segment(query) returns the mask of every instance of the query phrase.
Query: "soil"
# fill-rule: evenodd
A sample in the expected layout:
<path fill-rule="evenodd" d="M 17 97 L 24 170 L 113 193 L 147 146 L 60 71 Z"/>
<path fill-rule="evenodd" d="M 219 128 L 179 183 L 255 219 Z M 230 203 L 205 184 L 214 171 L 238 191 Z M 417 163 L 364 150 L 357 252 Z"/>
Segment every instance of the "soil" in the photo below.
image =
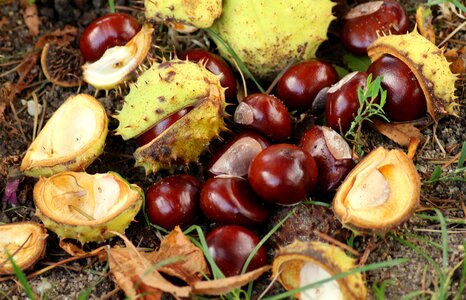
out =
<path fill-rule="evenodd" d="M 124 93 L 98 93 L 86 85 L 74 88 L 63 88 L 51 83 L 44 77 L 39 62 L 35 62 L 27 72 L 23 86 L 12 98 L 1 92 L 11 91 L 11 84 L 17 84 L 21 76 L 15 69 L 22 59 L 35 51 L 34 46 L 40 36 L 69 25 L 76 27 L 79 35 L 92 20 L 108 12 L 107 2 L 103 0 L 85 1 L 35 0 L 41 22 L 39 33 L 33 37 L 24 20 L 20 3 L 10 0 L 0 0 L 0 195 L 4 193 L 7 183 L 18 176 L 18 169 L 24 154 L 32 140 L 35 123 L 34 116 L 28 113 L 27 103 L 36 97 L 45 110 L 42 121 L 38 120 L 44 124 L 67 97 L 79 92 L 94 95 L 105 107 L 110 117 L 122 106 Z M 428 298 L 438 289 L 440 277 L 423 255 L 400 242 L 400 238 L 408 240 L 442 266 L 442 251 L 435 244 L 442 244 L 439 221 L 424 219 L 420 213 L 435 216 L 433 208 L 439 209 L 446 218 L 465 221 L 466 207 L 466 181 L 447 181 L 434 184 L 422 184 L 421 204 L 416 215 L 393 232 L 384 236 L 356 236 L 352 247 L 360 254 L 369 249 L 366 264 L 406 257 L 410 262 L 393 267 L 367 272 L 365 276 L 370 298 L 376 298 L 372 287 L 387 283 L 385 290 L 385 299 L 398 299 L 411 293 L 419 292 L 418 297 Z M 35 293 L 42 298 L 53 299 L 76 299 L 86 288 L 91 290 L 89 298 L 116 299 L 124 298 L 124 294 L 113 282 L 106 262 L 101 262 L 94 258 L 86 258 L 62 265 L 29 280 Z M 421 120 L 421 130 L 426 140 L 417 151 L 415 162 L 422 181 L 430 178 L 435 166 L 444 166 L 442 175 L 453 171 L 466 135 L 466 112 L 465 73 L 457 80 L 457 93 L 459 104 L 459 117 L 444 117 L 436 126 L 426 118 Z M 118 136 L 108 135 L 104 154 L 86 170 L 90 173 L 103 173 L 111 170 L 119 173 L 130 182 L 145 188 L 167 173 L 146 176 L 143 170 L 135 167 L 132 155 L 137 145 L 132 141 L 124 141 Z M 8 223 L 30 220 L 40 222 L 35 213 L 32 192 L 36 179 L 20 176 L 20 183 L 17 190 L 18 204 L 14 205 L 6 201 L 0 203 L 0 223 Z M 448 255 L 447 268 L 452 271 L 450 290 L 451 295 L 456 295 L 463 275 L 466 235 L 465 225 L 448 221 Z M 145 227 L 142 216 L 138 216 L 125 233 L 135 244 L 155 249 L 159 243 L 160 233 Z M 49 231 L 46 255 L 27 274 L 70 257 L 59 247 L 57 235 Z M 23 299 L 27 294 L 16 284 L 14 277 L 0 277 L 0 298 L 11 299 Z M 369 150 L 381 145 L 391 148 L 399 146 L 368 127 L 364 127 L 365 148 Z M 463 21 L 453 15 L 451 20 L 434 20 L 438 40 L 442 40 Z M 466 34 L 463 27 L 448 44 L 448 48 L 465 46 Z M 118 10 L 140 15 L 136 10 L 128 9 L 126 1 L 116 1 Z M 256 285 L 255 295 L 259 295 L 269 282 L 265 278 Z M 412 16 L 415 10 L 416 1 L 402 1 Z M 321 52 L 328 55 L 325 49 L 332 41 L 336 31 L 334 24 L 330 34 L 330 42 L 325 43 Z M 296 225 L 285 224 L 280 234 L 289 234 Z M 276 294 L 282 290 L 276 282 L 268 294 Z M 190 166 L 188 172 L 200 174 L 201 166 Z M 92 243 L 84 246 L 85 251 L 97 248 L 99 244 Z M 116 128 L 118 122 L 112 118 L 109 125 L 111 131 Z M 110 239 L 109 244 L 122 243 L 117 239 Z M 268 254 L 272 257 L 275 251 L 272 245 Z M 271 217 L 269 228 L 278 220 Z M 458 299 L 466 299 L 464 290 Z M 300 239 L 316 239 L 309 235 Z M 214 225 L 205 223 L 206 229 Z M 77 49 L 77 39 L 72 43 Z M 435 8 L 434 13 L 439 16 L 439 11 Z M 207 154 L 201 161 L 209 159 Z M 322 219 L 327 214 L 319 214 Z M 328 226 L 333 229 L 336 223 Z M 217 141 L 213 147 L 219 146 Z"/>

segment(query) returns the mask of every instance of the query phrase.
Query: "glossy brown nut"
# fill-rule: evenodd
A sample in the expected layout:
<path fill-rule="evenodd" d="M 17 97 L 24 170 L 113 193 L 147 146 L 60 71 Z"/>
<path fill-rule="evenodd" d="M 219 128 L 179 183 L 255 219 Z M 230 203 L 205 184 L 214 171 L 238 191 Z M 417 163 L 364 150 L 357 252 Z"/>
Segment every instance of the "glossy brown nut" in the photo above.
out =
<path fill-rule="evenodd" d="M 86 61 L 91 62 L 98 60 L 103 55 L 106 50 L 115 46 L 124 46 L 141 28 L 141 27 L 137 20 L 132 16 L 124 13 L 112 13 L 103 16 L 93 21 L 83 32 L 80 39 L 80 49 L 83 56 Z"/>
<path fill-rule="evenodd" d="M 319 92 L 324 88 L 335 84 L 338 80 L 338 74 L 331 64 L 321 61 L 307 61 L 299 63 L 289 68 L 278 81 L 276 93 L 277 97 L 287 106 L 289 110 L 296 110 L 303 111 L 311 108 L 314 100 Z"/>
<path fill-rule="evenodd" d="M 301 147 L 310 154 L 314 158 L 317 165 L 319 174 L 318 179 L 317 190 L 321 193 L 327 193 L 336 189 L 354 166 L 355 164 L 352 158 L 352 152 L 350 147 L 343 137 L 331 128 L 324 126 L 313 126 L 305 132 L 301 140 Z"/>
<path fill-rule="evenodd" d="M 300 147 L 290 144 L 276 144 L 265 149 L 254 158 L 251 164 L 248 176 L 248 180 L 254 192 L 260 196 L 263 200 L 282 205 L 292 205 L 298 203 L 306 198 L 314 188 L 318 177 L 318 171 L 317 166 L 312 156 Z"/>
<path fill-rule="evenodd" d="M 383 77 L 381 85 L 383 89 L 387 91 L 387 95 L 386 102 L 383 108 L 386 116 L 391 120 L 396 121 L 409 121 L 417 119 L 425 115 L 427 111 L 427 104 L 425 96 L 414 74 L 407 65 L 397 58 L 389 55 L 385 55 L 380 58 L 371 64 L 366 73 L 373 74 L 373 78 L 379 76 Z"/>
<path fill-rule="evenodd" d="M 235 123 L 239 124 L 248 129 L 253 129 L 278 142 L 282 142 L 287 140 L 291 133 L 291 120 L 286 106 L 275 97 L 270 95 L 257 93 L 258 94 L 252 94 L 244 98 L 242 102 L 237 107 L 234 114 L 234 119 Z"/>
<path fill-rule="evenodd" d="M 136 138 L 136 141 L 139 146 L 143 146 L 147 144 L 161 134 L 173 124 L 190 111 L 191 111 L 193 107 L 188 107 L 182 109 L 162 120 L 156 124 L 151 128 Z"/>
<path fill-rule="evenodd" d="M 217 265 L 226 277 L 228 277 L 240 274 L 246 260 L 255 247 L 260 241 L 259 237 L 253 232 L 245 227 L 234 225 L 224 225 L 213 230 L 206 235 L 206 240 L 210 254 Z M 260 247 L 248 266 L 246 271 L 251 271 L 266 265 L 266 252 L 264 248 Z"/>
<path fill-rule="evenodd" d="M 366 55 L 368 46 L 377 39 L 377 33 L 382 34 L 405 34 L 409 29 L 409 19 L 403 7 L 398 2 L 390 0 L 384 1 L 373 1 L 360 4 L 350 10 L 343 18 L 341 34 L 341 41 L 347 50 L 355 54 Z"/>
<path fill-rule="evenodd" d="M 250 163 L 255 156 L 264 149 L 270 146 L 270 142 L 263 136 L 253 131 L 245 131 L 234 137 L 218 151 L 209 162 L 206 167 L 206 174 L 211 177 L 221 175 L 228 175 L 242 177 L 246 177 L 248 172 Z"/>
<path fill-rule="evenodd" d="M 190 175 L 181 174 L 166 177 L 149 187 L 146 193 L 146 211 L 150 221 L 154 224 L 170 230 L 176 226 L 185 227 L 191 225 L 195 220 L 199 211 L 199 198 L 201 183 L 194 177 Z"/>
<path fill-rule="evenodd" d="M 251 189 L 246 179 L 238 177 L 215 177 L 208 180 L 202 188 L 200 196 L 200 205 L 201 209 L 206 216 L 213 221 L 221 225 L 232 224 L 247 226 L 253 226 L 265 222 L 269 216 L 269 211 L 261 202 Z"/>
<path fill-rule="evenodd" d="M 220 81 L 221 86 L 227 88 L 225 91 L 225 98 L 232 102 L 236 102 L 237 86 L 236 79 L 234 74 L 228 63 L 219 56 L 203 49 L 191 49 L 182 53 L 179 57 L 181 59 L 187 59 L 191 61 L 196 62 L 203 61 L 207 69 L 213 73 L 221 76 Z"/>
<path fill-rule="evenodd" d="M 327 125 L 338 132 L 342 132 L 345 133 L 350 127 L 360 105 L 359 103 L 357 91 L 359 87 L 364 88 L 367 80 L 367 74 L 363 72 L 354 72 L 345 76 L 336 84 L 328 90 L 326 98 L 326 115 Z"/>

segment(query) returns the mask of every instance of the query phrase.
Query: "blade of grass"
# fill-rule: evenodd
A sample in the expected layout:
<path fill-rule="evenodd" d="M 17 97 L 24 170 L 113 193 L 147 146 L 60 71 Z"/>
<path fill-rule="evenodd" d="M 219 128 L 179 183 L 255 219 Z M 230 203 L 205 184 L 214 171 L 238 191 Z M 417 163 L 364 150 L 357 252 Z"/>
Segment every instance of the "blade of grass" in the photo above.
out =
<path fill-rule="evenodd" d="M 343 278 L 353 274 L 358 273 L 370 271 L 383 268 L 392 267 L 409 261 L 406 257 L 401 259 L 396 259 L 394 260 L 375 263 L 355 268 L 349 271 L 343 272 L 322 280 L 291 290 L 278 295 L 273 296 L 264 298 L 261 300 L 277 300 L 286 298 L 292 296 L 305 290 L 315 288 L 325 283 Z"/>
<path fill-rule="evenodd" d="M 212 30 L 208 28 L 204 29 L 213 39 L 217 40 L 226 48 L 229 53 L 237 63 L 243 73 L 244 74 L 248 77 L 254 82 L 261 93 L 265 93 L 265 91 L 257 81 L 247 67 L 232 48 L 231 48 L 229 44 L 220 37 L 217 33 Z"/>
<path fill-rule="evenodd" d="M 115 13 L 115 1 L 113 0 L 108 0 L 109 10 L 111 13 Z"/>
<path fill-rule="evenodd" d="M 13 268 L 14 272 L 20 283 L 27 295 L 30 299 L 36 299 L 36 297 L 24 273 L 19 267 L 14 260 L 13 256 L 11 256 L 9 252 L 6 252 L 7 256 Z"/>
<path fill-rule="evenodd" d="M 445 222 L 453 224 L 460 224 L 464 225 L 466 224 L 466 220 L 462 219 L 444 218 Z M 418 216 L 417 217 L 427 220 L 435 221 L 439 221 L 439 220 L 438 216 L 432 216 L 424 214 L 418 213 L 414 215 Z"/>
<path fill-rule="evenodd" d="M 454 299 L 457 300 L 459 300 L 461 297 L 462 293 L 465 288 L 466 278 L 466 258 L 463 258 L 463 263 L 461 277 L 457 292 L 457 294 Z M 463 250 L 465 253 L 466 255 L 466 242 L 464 242 L 463 245 Z"/>
<path fill-rule="evenodd" d="M 464 164 L 466 160 L 466 142 L 464 142 L 462 146 L 462 151 L 461 149 L 459 160 L 458 158 L 457 168 L 461 168 L 464 167 Z"/>

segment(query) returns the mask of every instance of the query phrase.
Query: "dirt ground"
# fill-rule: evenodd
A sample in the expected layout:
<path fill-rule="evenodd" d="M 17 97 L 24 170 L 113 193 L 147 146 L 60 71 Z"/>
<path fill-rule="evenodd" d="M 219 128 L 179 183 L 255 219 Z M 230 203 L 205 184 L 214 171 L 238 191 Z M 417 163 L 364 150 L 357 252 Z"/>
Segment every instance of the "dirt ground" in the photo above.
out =
<path fill-rule="evenodd" d="M 35 122 L 44 124 L 67 97 L 79 92 L 94 95 L 96 91 L 86 85 L 75 88 L 63 88 L 49 82 L 45 77 L 37 60 L 33 62 L 23 80 L 24 84 L 19 92 L 12 97 L 4 93 L 22 78 L 20 70 L 16 69 L 23 58 L 39 50 L 34 48 L 40 36 L 71 25 L 76 27 L 79 35 L 88 23 L 107 11 L 107 2 L 103 0 L 77 0 L 73 1 L 57 0 L 36 0 L 41 23 L 39 33 L 33 37 L 24 20 L 20 3 L 10 0 L 0 0 L 0 196 L 4 193 L 7 182 L 15 176 L 24 154 L 32 139 L 35 124 L 34 116 L 28 113 L 27 102 L 37 97 L 39 103 L 45 108 L 45 113 Z M 439 220 L 426 220 L 423 215 L 436 216 L 431 208 L 438 208 L 445 217 L 453 221 L 447 221 L 449 252 L 447 266 L 449 271 L 459 265 L 451 274 L 450 292 L 454 296 L 463 277 L 464 267 L 461 263 L 465 256 L 466 229 L 464 225 L 466 210 L 466 181 L 447 181 L 434 184 L 423 184 L 421 192 L 421 206 L 416 214 L 395 232 L 382 237 L 355 236 L 353 247 L 361 255 L 370 247 L 366 264 L 406 257 L 410 262 L 387 269 L 372 271 L 365 274 L 370 297 L 376 298 L 372 288 L 386 282 L 385 299 L 399 299 L 414 292 L 421 291 L 416 298 L 428 299 L 438 288 L 440 278 L 426 258 L 412 248 L 402 244 L 400 239 L 411 242 L 438 263 L 442 265 L 442 251 L 435 245 L 442 243 Z M 106 263 L 89 257 L 60 266 L 30 280 L 33 290 L 45 299 L 76 299 L 85 289 L 92 289 L 90 299 L 124 299 L 124 294 L 111 280 Z M 460 104 L 459 117 L 444 117 L 436 127 L 426 118 L 420 121 L 421 132 L 427 140 L 420 146 L 415 160 L 416 166 L 423 181 L 429 179 L 436 165 L 443 166 L 443 175 L 454 170 L 462 144 L 466 139 L 466 113 L 465 74 L 457 81 L 457 96 Z M 146 188 L 164 174 L 146 176 L 142 169 L 135 168 L 132 155 L 137 145 L 132 141 L 125 142 L 119 137 L 110 134 L 107 139 L 104 154 L 86 170 L 90 173 L 117 171 L 130 182 Z M 39 221 L 35 214 L 32 192 L 36 179 L 21 177 L 17 192 L 18 204 L 14 205 L 5 201 L 0 203 L 0 224 L 29 220 Z M 140 217 L 127 230 L 128 237 L 136 244 L 150 248 L 157 248 L 160 234 L 147 228 Z M 58 237 L 50 232 L 45 257 L 29 273 L 69 257 L 58 245 Z M 13 281 L 0 277 L 0 298 L 11 299 L 22 299 L 27 296 Z M 368 127 L 363 130 L 368 150 L 381 145 L 392 148 L 399 146 Z M 107 110 L 110 117 L 122 106 L 123 96 L 112 92 L 107 95 L 101 91 L 97 97 Z M 438 40 L 442 40 L 463 21 L 453 16 L 451 20 L 434 20 Z M 448 43 L 448 48 L 465 47 L 466 32 L 464 27 Z M 269 281 L 265 278 L 256 285 L 256 294 L 260 294 Z M 413 16 L 416 2 L 403 2 Z M 278 284 L 274 284 L 269 294 L 282 291 Z M 117 127 L 117 121 L 111 118 L 109 126 L 111 131 Z M 84 246 L 86 250 L 97 248 L 97 243 Z M 282 234 L 287 234 L 288 226 L 305 226 L 285 224 Z M 128 5 L 123 1 L 116 1 L 118 6 Z M 122 243 L 116 239 L 111 239 L 110 244 Z M 466 300 L 466 291 L 458 298 Z M 268 252 L 272 256 L 274 252 L 272 246 Z M 271 226 L 278 218 L 271 218 Z M 121 12 L 124 7 L 117 6 Z M 77 47 L 77 40 L 72 43 Z"/>

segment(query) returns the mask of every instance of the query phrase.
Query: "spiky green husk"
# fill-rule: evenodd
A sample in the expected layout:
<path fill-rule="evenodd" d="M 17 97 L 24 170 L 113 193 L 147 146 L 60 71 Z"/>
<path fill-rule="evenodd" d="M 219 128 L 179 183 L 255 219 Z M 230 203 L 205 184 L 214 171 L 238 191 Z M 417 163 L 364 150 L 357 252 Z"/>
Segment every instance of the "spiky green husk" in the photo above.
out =
<path fill-rule="evenodd" d="M 449 67 L 449 63 L 446 59 L 443 53 L 445 49 L 440 49 L 434 44 L 417 32 L 417 30 L 413 30 L 413 32 L 402 35 L 393 35 L 381 36 L 372 44 L 368 48 L 368 54 L 373 62 L 383 55 L 388 54 L 394 56 L 402 61 L 409 67 L 416 77 L 426 97 L 428 112 L 436 122 L 443 116 L 447 114 L 457 115 L 456 110 L 459 104 L 456 103 L 455 88 L 456 75 L 452 73 Z"/>
<path fill-rule="evenodd" d="M 216 0 L 189 1 L 183 0 L 144 0 L 145 10 L 145 15 L 148 19 L 152 18 L 189 25 L 198 28 L 206 28 L 211 26 L 214 20 L 220 16 L 222 11 L 222 0 Z"/>
<path fill-rule="evenodd" d="M 251 0 L 228 0 L 223 2 L 223 9 L 222 16 L 216 20 L 211 28 L 233 49 L 254 75 L 263 78 L 272 78 L 292 60 L 309 60 L 315 57 L 315 53 L 320 44 L 327 39 L 327 30 L 330 22 L 336 18 L 332 15 L 332 7 L 336 4 L 328 0 L 267 1 Z M 233 61 L 228 50 L 219 41 L 214 38 L 222 56 Z"/>
<path fill-rule="evenodd" d="M 145 167 L 146 172 L 156 172 L 161 169 L 172 169 L 179 165 L 195 161 L 206 148 L 211 140 L 217 136 L 225 127 L 223 118 L 225 114 L 225 101 L 224 90 L 221 86 L 218 77 L 206 69 L 202 64 L 176 59 L 158 64 L 154 64 L 140 76 L 135 84 L 131 85 L 130 93 L 125 97 L 125 105 L 116 118 L 120 121 L 116 134 L 121 134 L 124 139 L 128 139 L 140 135 L 165 118 L 184 108 L 191 107 L 194 108 L 151 142 L 137 149 L 134 155 L 136 159 L 136 165 Z"/>
<path fill-rule="evenodd" d="M 206 100 L 189 112 L 187 116 L 182 118 L 171 126 L 171 127 L 148 144 L 137 149 L 134 155 L 136 159 L 136 165 L 144 167 L 147 173 L 156 172 L 161 169 L 173 169 L 180 165 L 184 165 L 196 161 L 201 154 L 207 147 L 212 139 L 218 136 L 220 132 L 226 129 L 222 116 L 224 108 L 222 102 L 215 100 Z"/>

